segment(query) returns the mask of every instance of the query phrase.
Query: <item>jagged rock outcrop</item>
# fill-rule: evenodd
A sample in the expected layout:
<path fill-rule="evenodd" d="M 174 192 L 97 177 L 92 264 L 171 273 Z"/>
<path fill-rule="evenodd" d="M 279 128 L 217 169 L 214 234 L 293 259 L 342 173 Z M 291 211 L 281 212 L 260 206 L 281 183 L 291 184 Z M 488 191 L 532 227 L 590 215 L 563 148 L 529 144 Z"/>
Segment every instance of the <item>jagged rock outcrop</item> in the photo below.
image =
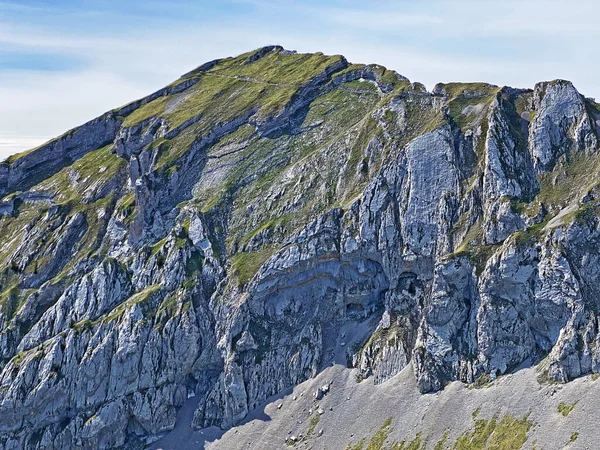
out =
<path fill-rule="evenodd" d="M 562 383 L 600 370 L 598 331 L 600 232 L 598 184 L 600 106 L 579 94 L 571 83 L 560 80 L 537 84 L 534 90 L 502 88 L 482 83 L 437 85 L 433 92 L 381 66 L 350 64 L 344 57 L 294 53 L 273 45 L 240 56 L 209 62 L 158 92 L 98 118 L 33 151 L 12 157 L 0 165 L 0 229 L 5 236 L 0 256 L 0 448 L 138 448 L 175 428 L 177 410 L 190 398 L 196 399 L 193 427 L 232 427 L 268 398 L 317 375 L 327 363 L 344 363 L 356 368 L 357 377 L 383 383 L 411 364 L 421 392 L 437 391 L 453 380 L 474 384 L 537 363 L 545 378 Z"/>
<path fill-rule="evenodd" d="M 570 151 L 581 152 L 596 152 L 598 140 L 594 130 L 593 123 L 587 112 L 586 101 L 570 82 L 562 80 L 557 80 L 553 82 L 537 83 L 533 93 L 533 106 L 536 113 L 532 120 L 529 143 L 537 171 L 551 170 L 561 156 Z"/>

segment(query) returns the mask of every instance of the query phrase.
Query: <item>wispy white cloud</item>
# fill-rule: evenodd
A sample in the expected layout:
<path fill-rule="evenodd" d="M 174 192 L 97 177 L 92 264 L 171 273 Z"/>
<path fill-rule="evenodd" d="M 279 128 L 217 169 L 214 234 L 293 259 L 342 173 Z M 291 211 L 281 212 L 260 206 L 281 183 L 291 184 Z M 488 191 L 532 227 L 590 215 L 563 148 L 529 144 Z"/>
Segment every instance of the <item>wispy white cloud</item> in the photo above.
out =
<path fill-rule="evenodd" d="M 367 29 L 380 31 L 385 30 L 396 30 L 399 28 L 431 26 L 436 26 L 445 22 L 441 17 L 432 15 L 420 14 L 409 14 L 402 12 L 389 12 L 373 10 L 358 10 L 354 11 L 337 8 L 335 9 L 331 8 L 320 11 L 320 17 L 344 26 L 361 29 Z"/>
<path fill-rule="evenodd" d="M 9 156 L 15 152 L 21 152 L 38 146 L 46 142 L 52 138 L 51 136 L 6 136 L 0 135 L 0 154 L 5 154 Z"/>
<path fill-rule="evenodd" d="M 124 104 L 126 100 L 143 96 L 149 91 L 133 82 L 127 83 L 108 73 L 95 73 L 84 72 L 72 74 L 46 74 L 42 75 L 34 73 L 0 77 L 0 97 L 5 105 L 11 106 L 0 110 L 0 120 L 2 124 L 0 136 L 0 159 L 21 150 L 38 145 L 112 108 Z"/>
<path fill-rule="evenodd" d="M 325 23 L 345 25 L 355 30 L 370 30 L 385 33 L 394 32 L 401 33 L 407 30 L 420 29 L 420 36 L 426 38 L 432 36 L 475 36 L 518 37 L 550 36 L 559 39 L 572 39 L 585 34 L 600 35 L 598 24 L 600 5 L 597 0 L 579 0 L 566 6 L 562 0 L 452 0 L 432 0 L 417 2 L 380 1 L 366 8 L 364 2 L 322 2 L 318 3 L 283 0 L 238 0 L 238 3 L 252 5 L 261 14 L 295 17 L 299 13 Z"/>

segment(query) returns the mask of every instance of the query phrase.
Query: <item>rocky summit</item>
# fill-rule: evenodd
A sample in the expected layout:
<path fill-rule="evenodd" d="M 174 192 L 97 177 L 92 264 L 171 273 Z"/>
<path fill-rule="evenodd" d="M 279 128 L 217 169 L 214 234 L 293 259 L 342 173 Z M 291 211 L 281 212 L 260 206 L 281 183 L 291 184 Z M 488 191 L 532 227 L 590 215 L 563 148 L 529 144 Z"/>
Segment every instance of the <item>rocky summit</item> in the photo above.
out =
<path fill-rule="evenodd" d="M 348 449 L 597 449 L 600 358 L 600 105 L 563 79 L 539 83 L 529 90 L 478 83 L 438 84 L 431 90 L 379 65 L 350 64 L 342 55 L 302 54 L 273 45 L 235 57 L 208 62 L 147 97 L 111 111 L 35 149 L 10 157 L 0 164 L 0 449 L 284 448 Z"/>

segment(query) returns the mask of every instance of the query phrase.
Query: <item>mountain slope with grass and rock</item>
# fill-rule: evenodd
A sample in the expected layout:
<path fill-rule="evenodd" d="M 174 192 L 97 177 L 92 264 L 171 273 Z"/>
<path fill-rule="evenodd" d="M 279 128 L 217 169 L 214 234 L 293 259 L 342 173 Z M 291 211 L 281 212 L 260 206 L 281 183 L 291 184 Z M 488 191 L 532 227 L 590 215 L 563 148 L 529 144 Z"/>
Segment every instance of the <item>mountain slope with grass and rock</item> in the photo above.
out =
<path fill-rule="evenodd" d="M 600 370 L 599 314 L 600 304 L 600 106 L 563 79 L 539 83 L 529 90 L 478 83 L 440 83 L 431 90 L 379 65 L 350 64 L 342 55 L 300 54 L 270 45 L 239 56 L 210 61 L 149 96 L 109 112 L 45 144 L 0 163 L 0 384 L 0 449 L 212 448 L 443 449 L 593 448 L 598 439 L 595 380 Z"/>

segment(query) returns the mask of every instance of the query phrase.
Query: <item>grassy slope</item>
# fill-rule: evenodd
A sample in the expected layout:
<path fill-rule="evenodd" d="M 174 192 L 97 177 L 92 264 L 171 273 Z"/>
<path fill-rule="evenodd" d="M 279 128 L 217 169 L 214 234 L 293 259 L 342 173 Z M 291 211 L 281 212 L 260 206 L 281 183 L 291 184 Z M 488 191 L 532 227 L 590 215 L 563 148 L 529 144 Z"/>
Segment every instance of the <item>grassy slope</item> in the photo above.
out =
<path fill-rule="evenodd" d="M 23 276 L 40 272 L 54 257 L 54 245 L 65 230 L 65 225 L 76 213 L 83 213 L 87 229 L 72 249 L 72 257 L 59 270 L 63 275 L 80 260 L 97 250 L 105 226 L 112 213 L 117 196 L 116 190 L 119 186 L 111 187 L 119 173 L 123 173 L 127 162 L 111 153 L 111 146 L 107 146 L 91 152 L 30 190 L 36 194 L 45 196 L 48 200 L 41 202 L 21 202 L 13 216 L 0 216 L 0 234 L 10 237 L 0 249 L 0 285 L 4 291 L 1 297 L 13 298 L 7 294 L 16 290 L 16 295 L 21 298 L 26 294 L 27 290 L 16 289 Z M 28 261 L 25 266 L 17 269 L 19 261 Z"/>

